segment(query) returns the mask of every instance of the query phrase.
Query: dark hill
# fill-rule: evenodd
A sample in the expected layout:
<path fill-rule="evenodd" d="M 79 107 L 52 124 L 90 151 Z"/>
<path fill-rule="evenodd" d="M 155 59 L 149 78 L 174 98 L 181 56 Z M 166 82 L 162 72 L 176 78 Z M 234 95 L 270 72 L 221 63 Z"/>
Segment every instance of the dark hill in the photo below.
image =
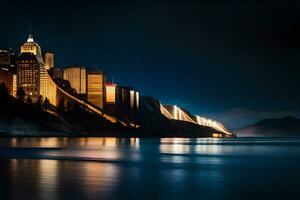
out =
<path fill-rule="evenodd" d="M 215 129 L 208 127 L 201 126 L 191 123 L 183 121 L 171 120 L 162 115 L 160 111 L 160 105 L 159 101 L 151 97 L 141 96 L 140 101 L 140 110 L 137 117 L 138 122 L 141 126 L 141 128 L 147 131 L 151 136 L 156 137 L 209 137 L 213 133 L 218 133 Z"/>
<path fill-rule="evenodd" d="M 142 131 L 124 128 L 119 124 L 113 124 L 98 115 L 85 111 L 79 107 L 75 110 L 67 112 L 61 113 L 54 111 L 46 112 L 36 105 L 25 103 L 10 96 L 5 99 L 1 99 L 0 116 L 0 136 L 110 136 L 125 137 L 129 135 L 136 136 L 143 136 L 144 134 Z"/>
<path fill-rule="evenodd" d="M 158 100 L 150 97 L 141 97 L 140 105 L 140 109 L 136 117 L 137 122 L 142 126 L 138 129 L 132 128 L 125 128 L 118 124 L 113 124 L 98 115 L 89 112 L 77 106 L 67 111 L 62 112 L 51 110 L 46 111 L 40 106 L 30 103 L 26 103 L 8 95 L 4 98 L 0 98 L 0 136 L 101 136 L 124 137 L 210 137 L 214 133 L 219 132 L 212 128 L 201 126 L 191 123 L 182 121 L 170 120 L 160 113 L 160 104 Z"/>
<path fill-rule="evenodd" d="M 240 128 L 234 131 L 239 135 L 237 136 L 300 136 L 300 119 L 290 116 L 286 116 L 288 117 L 269 119 L 264 119 L 259 121 L 252 125 L 250 125 Z"/>

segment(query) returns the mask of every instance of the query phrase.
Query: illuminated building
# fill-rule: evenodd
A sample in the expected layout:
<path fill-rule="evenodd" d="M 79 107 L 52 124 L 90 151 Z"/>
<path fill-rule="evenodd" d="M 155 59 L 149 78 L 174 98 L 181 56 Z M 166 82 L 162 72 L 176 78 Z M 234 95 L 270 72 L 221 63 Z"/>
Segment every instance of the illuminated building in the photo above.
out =
<path fill-rule="evenodd" d="M 123 119 L 132 120 L 139 108 L 139 93 L 133 90 L 132 88 L 128 87 L 117 86 L 116 84 L 110 83 L 106 83 L 106 93 L 105 110 L 110 113 Z"/>
<path fill-rule="evenodd" d="M 49 99 L 50 103 L 55 106 L 57 105 L 57 89 L 55 85 L 49 76 L 47 71 L 44 66 L 42 55 L 41 48 L 33 39 L 32 35 L 29 35 L 29 37 L 25 43 L 21 47 L 21 53 L 18 60 L 17 73 L 17 87 L 23 88 L 25 95 L 31 97 L 32 101 L 36 101 L 40 95 L 44 97 Z"/>
<path fill-rule="evenodd" d="M 104 106 L 105 90 L 105 76 L 102 70 L 87 70 L 87 97 L 88 101 L 97 106 L 101 108 L 105 107 Z"/>
<path fill-rule="evenodd" d="M 54 54 L 49 52 L 46 52 L 45 55 L 45 68 L 48 70 L 54 67 Z"/>
<path fill-rule="evenodd" d="M 137 111 L 138 111 L 139 105 L 139 93 L 135 91 L 130 87 L 127 87 L 117 86 L 116 91 L 116 97 L 117 111 L 118 115 L 122 116 L 126 116 L 128 118 L 132 118 Z"/>
<path fill-rule="evenodd" d="M 16 96 L 16 69 L 14 65 L 15 63 L 15 56 L 13 52 L 12 52 L 10 48 L 2 48 L 4 49 L 0 49 L 0 83 L 2 83 L 4 82 L 6 86 L 9 91 L 10 95 Z"/>
<path fill-rule="evenodd" d="M 39 63 L 37 57 L 32 53 L 21 53 L 18 60 L 17 75 L 17 87 L 23 88 L 24 91 L 26 96 L 31 98 L 34 102 L 37 100 L 40 94 L 40 73 L 41 63 Z"/>
<path fill-rule="evenodd" d="M 22 45 L 20 50 L 21 54 L 24 53 L 31 53 L 37 57 L 37 61 L 41 64 L 43 64 L 43 60 L 42 55 L 41 48 L 35 41 L 34 43 L 33 36 L 30 34 L 27 40 L 27 42 L 26 42 Z"/>
<path fill-rule="evenodd" d="M 72 66 L 64 69 L 63 77 L 64 79 L 69 81 L 71 85 L 71 87 L 75 89 L 77 93 L 82 95 L 83 93 L 85 96 L 86 92 L 86 70 L 84 67 L 80 67 Z"/>
<path fill-rule="evenodd" d="M 20 57 L 17 68 L 17 83 L 18 87 L 23 88 L 26 95 L 31 95 L 32 100 L 36 100 L 40 94 L 44 99 L 47 98 L 54 107 L 58 107 L 59 103 L 68 104 L 66 103 L 76 104 L 81 106 L 90 111 L 100 116 L 113 123 L 120 123 L 123 127 L 127 126 L 125 123 L 103 112 L 103 110 L 96 107 L 88 103 L 84 100 L 80 99 L 75 96 L 75 92 L 71 91 L 68 80 L 64 80 L 62 79 L 58 81 L 51 78 L 47 70 L 45 69 L 40 47 L 34 41 L 31 34 L 26 42 L 21 46 L 21 50 Z M 86 90 L 86 77 L 85 68 L 79 70 L 79 82 L 82 82 L 82 87 L 80 83 L 80 89 Z M 66 77 L 68 74 L 68 70 L 66 70 Z"/>
<path fill-rule="evenodd" d="M 113 83 L 109 83 L 109 82 L 105 84 L 105 103 L 104 107 L 105 111 L 111 114 L 115 114 L 116 110 L 116 89 L 117 85 Z"/>
<path fill-rule="evenodd" d="M 105 100 L 106 104 L 114 104 L 115 106 L 116 102 L 116 89 L 117 85 L 113 83 L 106 83 L 106 90 L 105 88 L 106 94 L 106 98 Z"/>

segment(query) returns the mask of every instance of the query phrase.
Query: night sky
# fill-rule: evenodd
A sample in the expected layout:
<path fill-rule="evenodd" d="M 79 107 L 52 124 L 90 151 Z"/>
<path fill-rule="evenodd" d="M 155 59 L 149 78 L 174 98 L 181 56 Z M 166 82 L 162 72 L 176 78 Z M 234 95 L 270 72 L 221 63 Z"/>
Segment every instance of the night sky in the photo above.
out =
<path fill-rule="evenodd" d="M 153 96 L 168 104 L 175 104 L 189 110 L 193 113 L 215 118 L 223 122 L 230 128 L 238 127 L 265 117 L 278 117 L 288 115 L 300 116 L 300 96 L 299 92 L 300 70 L 300 1 L 183 1 L 113 1 L 98 3 L 90 1 L 81 1 L 77 3 L 69 1 L 59 2 L 53 1 L 36 1 L 29 1 L 17 2 L 1 1 L 1 16 L 0 47 L 11 47 L 18 53 L 19 47 L 27 38 L 32 25 L 35 41 L 41 45 L 43 51 L 49 50 L 55 53 L 57 66 L 64 67 L 71 65 L 85 65 L 86 67 L 103 69 L 107 74 L 109 78 L 120 84 L 131 86 L 138 90 L 144 95 Z"/>

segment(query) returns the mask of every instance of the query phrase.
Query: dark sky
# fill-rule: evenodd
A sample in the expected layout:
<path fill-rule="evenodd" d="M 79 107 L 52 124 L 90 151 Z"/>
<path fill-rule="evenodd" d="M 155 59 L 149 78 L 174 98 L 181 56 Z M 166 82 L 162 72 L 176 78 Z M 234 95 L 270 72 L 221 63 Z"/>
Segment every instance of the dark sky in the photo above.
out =
<path fill-rule="evenodd" d="M 299 1 L 197 1 L 112 1 L 106 2 L 80 1 L 76 3 L 69 1 L 36 1 L 11 2 L 2 0 L 0 13 L 1 21 L 0 46 L 11 47 L 18 52 L 20 44 L 26 40 L 32 24 L 34 38 L 42 47 L 42 51 L 50 50 L 54 52 L 56 57 L 56 64 L 61 67 L 84 64 L 86 67 L 103 69 L 117 83 L 133 86 L 143 94 L 159 98 L 163 103 L 176 104 L 188 109 L 193 113 L 212 117 L 220 120 L 230 127 L 237 127 L 265 117 L 275 117 L 292 114 L 299 117 L 300 105 L 299 83 L 300 69 L 300 5 Z"/>

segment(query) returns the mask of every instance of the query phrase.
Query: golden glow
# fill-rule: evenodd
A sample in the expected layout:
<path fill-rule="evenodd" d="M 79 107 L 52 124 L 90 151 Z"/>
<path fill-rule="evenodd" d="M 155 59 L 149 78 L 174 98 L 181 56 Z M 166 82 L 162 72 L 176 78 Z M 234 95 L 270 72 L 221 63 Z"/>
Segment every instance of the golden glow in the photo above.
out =
<path fill-rule="evenodd" d="M 120 122 L 123 126 L 127 126 L 123 121 L 118 120 L 114 117 L 104 113 L 97 108 L 71 95 L 58 86 L 56 84 L 52 79 L 44 66 L 44 63 L 41 54 L 41 49 L 35 41 L 34 43 L 31 35 L 28 40 L 21 48 L 21 53 L 27 52 L 32 53 L 36 56 L 37 62 L 33 63 L 32 60 L 24 60 L 18 67 L 17 86 L 25 88 L 25 93 L 33 95 L 37 99 L 39 95 L 42 95 L 44 99 L 47 97 L 52 105 L 57 106 L 59 101 L 60 96 L 58 95 L 58 91 L 63 95 L 87 108 L 92 111 L 100 115 L 106 119 L 113 123 Z M 86 69 L 84 68 L 74 67 L 65 69 L 64 78 L 68 80 L 68 78 L 73 80 L 70 81 L 72 87 L 73 87 L 72 82 L 74 83 L 79 93 L 86 93 Z"/>
<path fill-rule="evenodd" d="M 104 75 L 102 74 L 88 74 L 87 81 L 87 95 L 88 101 L 95 105 L 100 106 L 98 107 L 103 108 L 104 100 Z"/>
<path fill-rule="evenodd" d="M 139 108 L 139 92 L 136 92 L 136 104 L 138 110 Z"/>
<path fill-rule="evenodd" d="M 176 104 L 174 107 L 174 114 L 173 115 L 174 119 L 178 120 L 176 119 L 178 119 L 177 114 L 178 116 L 178 110 Z"/>
<path fill-rule="evenodd" d="M 119 120 L 118 120 L 114 117 L 107 114 L 106 114 L 93 106 L 89 104 L 88 104 L 81 100 L 66 92 L 54 83 L 54 82 L 50 77 L 51 82 L 53 82 L 56 86 L 57 89 L 65 95 L 76 102 L 84 106 L 94 112 L 100 115 L 106 119 L 113 123 L 119 122 L 124 126 L 126 126 L 127 125 L 123 122 Z M 48 72 L 47 74 L 49 75 Z"/>
<path fill-rule="evenodd" d="M 110 84 L 108 85 L 107 83 L 106 88 L 106 103 L 116 103 L 116 85 L 112 84 Z"/>
<path fill-rule="evenodd" d="M 133 109 L 134 108 L 135 100 L 134 102 L 135 96 L 135 91 L 131 90 L 130 91 L 130 108 Z"/>
<path fill-rule="evenodd" d="M 191 140 L 188 138 L 163 138 L 161 139 L 160 140 L 160 151 L 161 153 L 176 154 L 186 154 L 190 153 L 190 146 L 185 144 L 186 143 L 187 143 Z"/>
<path fill-rule="evenodd" d="M 214 133 L 213 132 L 212 137 L 217 138 L 221 138 L 222 136 L 222 134 L 218 133 Z"/>
<path fill-rule="evenodd" d="M 40 46 L 36 43 L 34 41 L 31 34 L 30 36 L 29 34 L 29 37 L 26 43 L 24 43 L 21 47 L 20 52 L 23 53 L 31 53 L 38 57 L 37 58 L 39 63 L 43 63 L 42 53 L 41 50 Z"/>
<path fill-rule="evenodd" d="M 15 98 L 16 97 L 17 89 L 17 76 L 15 75 L 13 75 L 13 90 L 12 94 Z"/>
<path fill-rule="evenodd" d="M 195 120 L 191 118 L 191 116 L 183 110 L 175 105 L 170 107 L 171 106 L 163 106 L 161 103 L 160 106 L 160 110 L 162 114 L 166 117 L 170 119 L 185 121 L 203 126 L 211 127 L 221 132 L 226 134 L 228 137 L 232 136 L 232 133 L 231 133 L 226 129 L 224 125 L 216 121 L 202 117 L 198 116 L 194 116 Z"/>
<path fill-rule="evenodd" d="M 47 98 L 52 105 L 57 106 L 58 102 L 57 101 L 57 88 L 55 83 L 53 82 L 52 82 L 51 78 L 48 73 L 46 69 L 42 66 L 40 70 L 40 95 L 41 95 L 45 98 Z"/>
<path fill-rule="evenodd" d="M 52 53 L 47 52 L 46 54 L 45 52 L 45 67 L 47 70 L 53 67 L 54 67 L 54 54 Z"/>
<path fill-rule="evenodd" d="M 20 57 L 17 72 L 17 87 L 21 87 L 23 88 L 26 95 L 26 96 L 30 96 L 34 103 L 37 100 L 40 94 L 40 70 L 42 67 L 42 63 L 39 63 L 35 58 L 25 59 L 21 59 Z"/>
<path fill-rule="evenodd" d="M 171 113 L 161 104 L 160 105 L 160 110 L 163 115 L 170 119 L 173 119 L 173 117 Z"/>
<path fill-rule="evenodd" d="M 83 67 L 69 67 L 65 69 L 64 68 L 64 73 L 63 75 L 64 79 L 69 81 L 72 88 L 76 90 L 78 94 L 86 94 L 86 69 Z"/>

